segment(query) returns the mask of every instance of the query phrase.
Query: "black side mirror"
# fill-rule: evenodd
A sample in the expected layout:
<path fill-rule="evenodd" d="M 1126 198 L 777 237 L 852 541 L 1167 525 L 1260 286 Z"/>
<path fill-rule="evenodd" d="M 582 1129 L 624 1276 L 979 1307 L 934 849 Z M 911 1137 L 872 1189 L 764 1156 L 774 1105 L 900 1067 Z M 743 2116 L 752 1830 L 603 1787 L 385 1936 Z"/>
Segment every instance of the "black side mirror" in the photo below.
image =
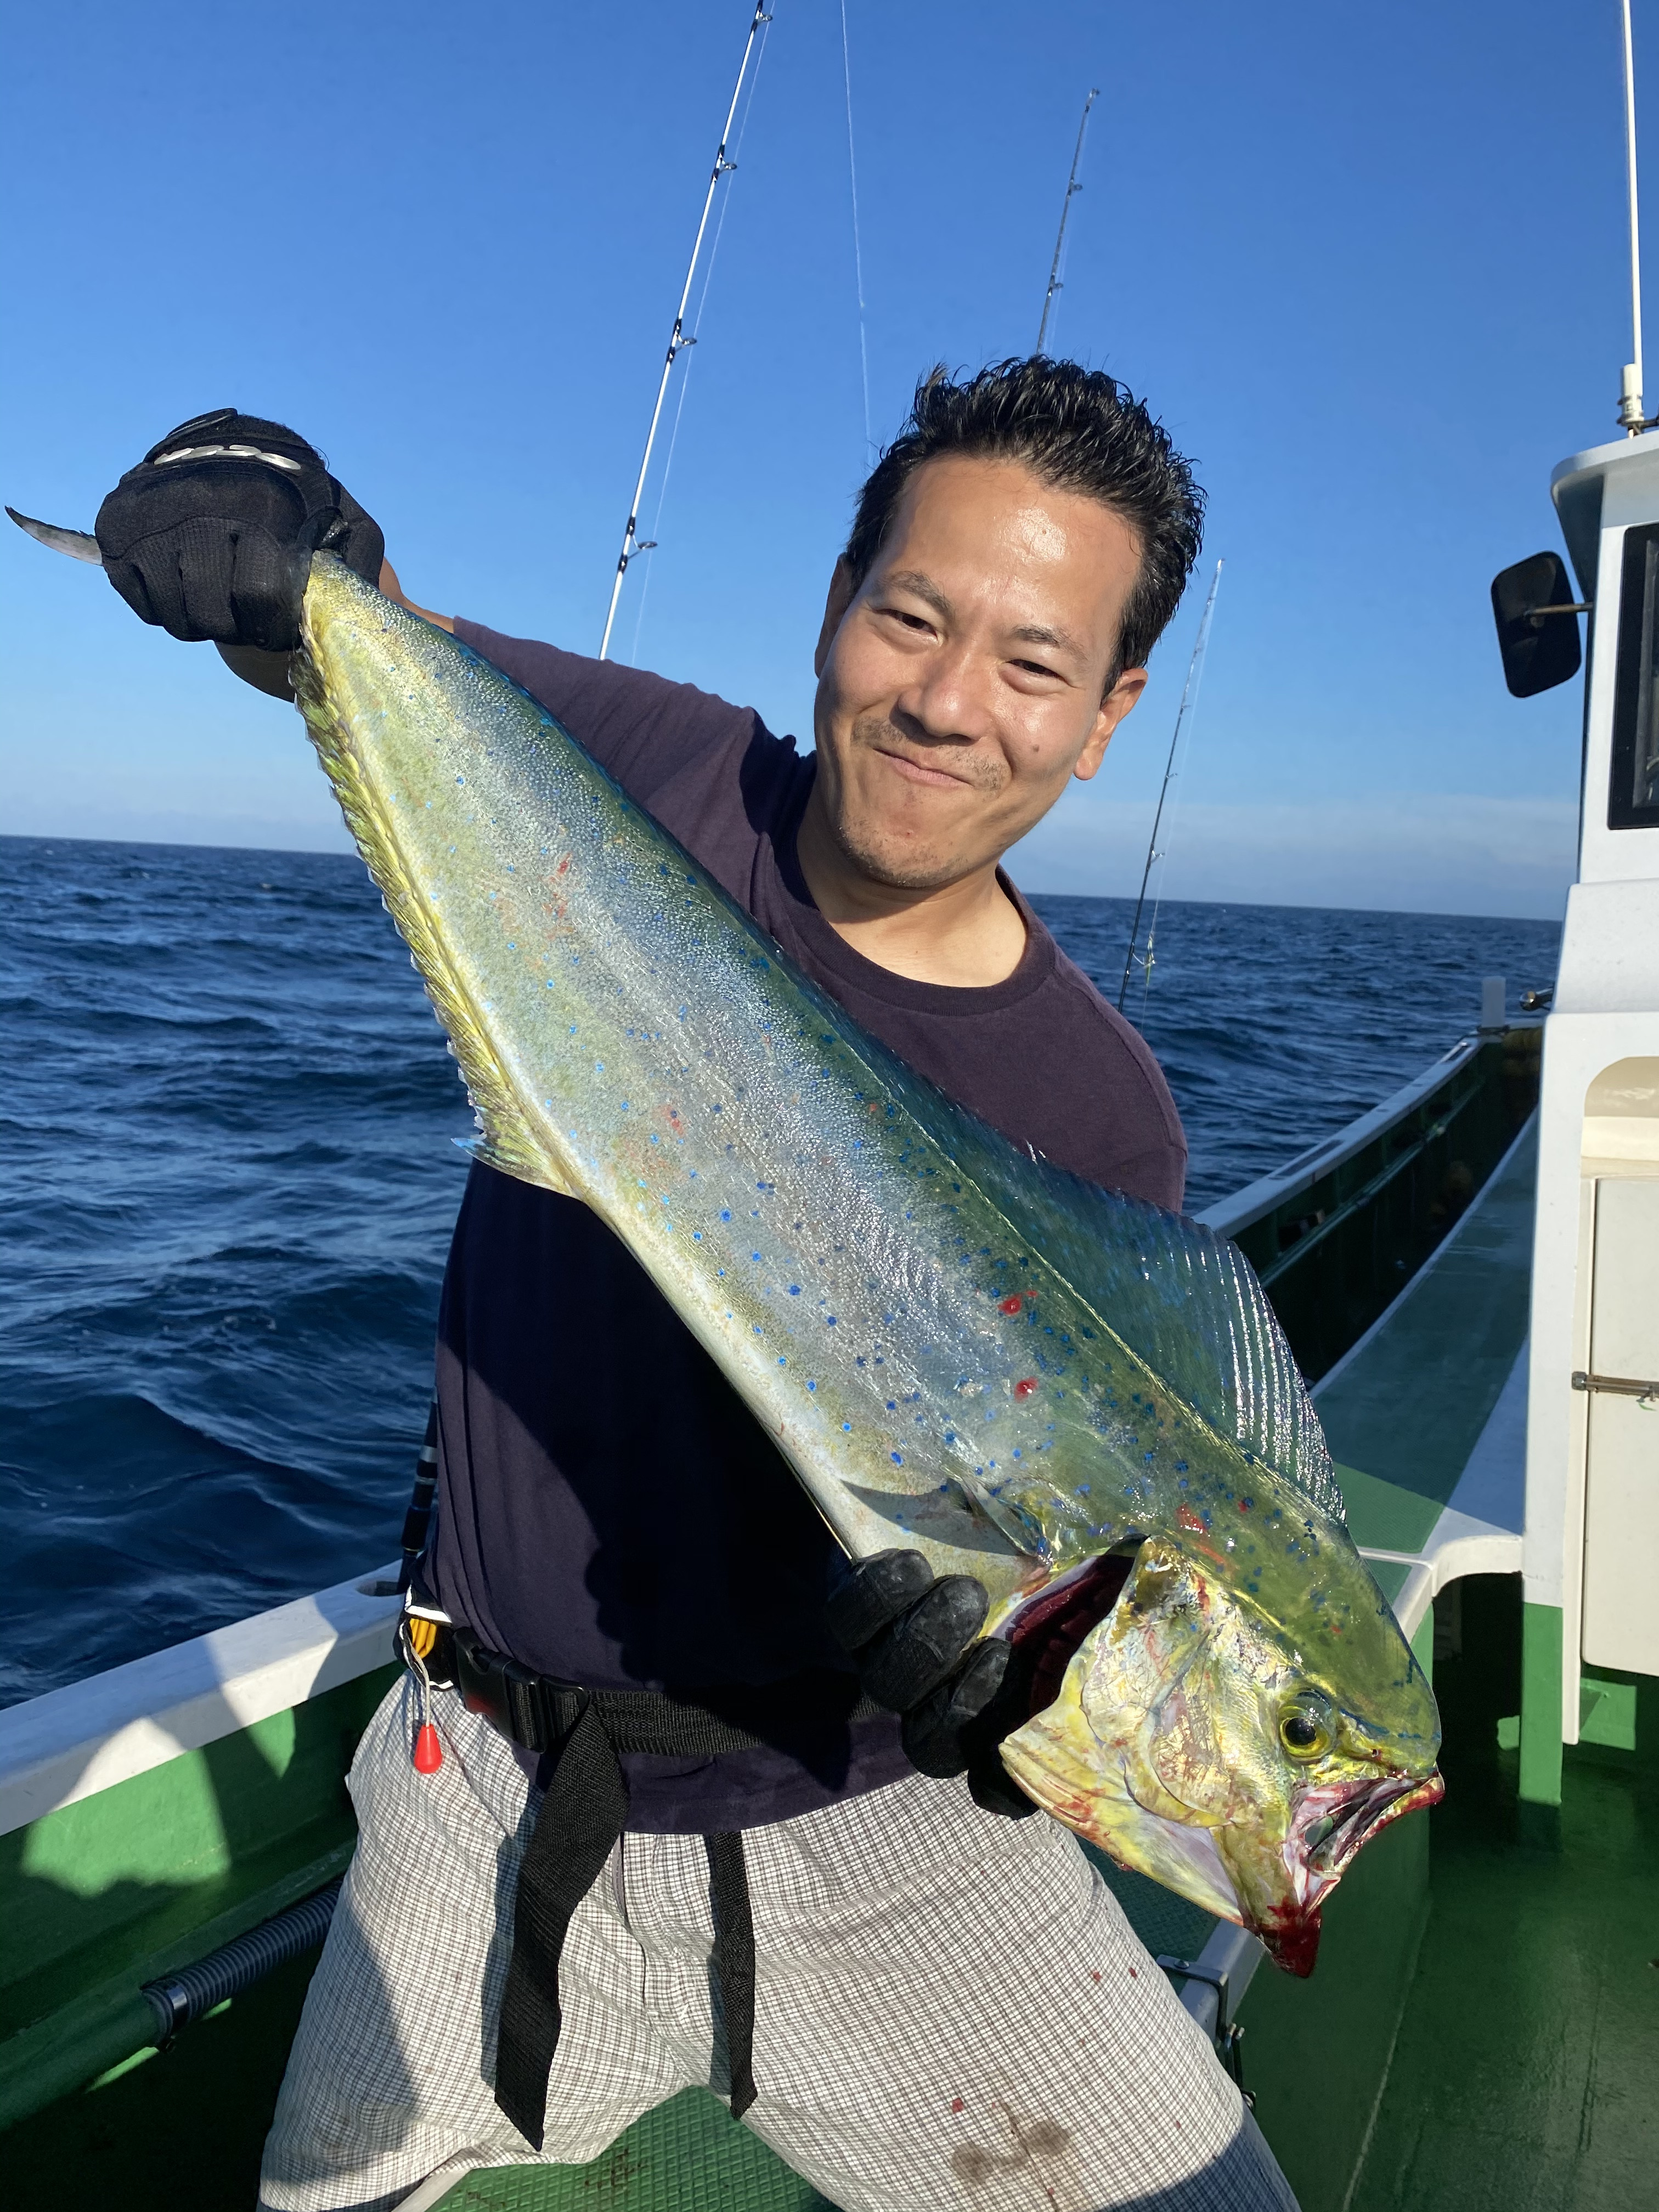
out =
<path fill-rule="evenodd" d="M 1517 699 L 1533 696 L 1561 684 L 1577 673 L 1583 663 L 1577 616 L 1587 608 L 1576 600 L 1565 562 L 1557 553 L 1544 550 L 1501 572 L 1492 583 L 1492 599 L 1506 685 Z"/>

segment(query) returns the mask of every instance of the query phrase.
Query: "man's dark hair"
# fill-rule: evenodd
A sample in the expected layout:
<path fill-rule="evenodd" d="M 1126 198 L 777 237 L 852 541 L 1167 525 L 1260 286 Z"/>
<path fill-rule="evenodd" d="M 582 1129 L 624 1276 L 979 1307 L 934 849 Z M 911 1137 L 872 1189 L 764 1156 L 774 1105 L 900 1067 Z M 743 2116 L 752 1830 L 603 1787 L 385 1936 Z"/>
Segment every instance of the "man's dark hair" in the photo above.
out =
<path fill-rule="evenodd" d="M 1125 386 L 1103 372 L 1037 355 L 987 366 L 970 377 L 953 380 L 939 364 L 917 386 L 909 419 L 863 485 L 844 556 L 856 586 L 862 583 L 890 529 L 906 485 L 915 471 L 929 459 L 951 454 L 1019 462 L 1047 483 L 1099 500 L 1133 531 L 1142 550 L 1139 574 L 1124 613 L 1112 680 L 1126 667 L 1141 666 L 1175 612 L 1201 546 L 1205 495 L 1163 428 Z"/>

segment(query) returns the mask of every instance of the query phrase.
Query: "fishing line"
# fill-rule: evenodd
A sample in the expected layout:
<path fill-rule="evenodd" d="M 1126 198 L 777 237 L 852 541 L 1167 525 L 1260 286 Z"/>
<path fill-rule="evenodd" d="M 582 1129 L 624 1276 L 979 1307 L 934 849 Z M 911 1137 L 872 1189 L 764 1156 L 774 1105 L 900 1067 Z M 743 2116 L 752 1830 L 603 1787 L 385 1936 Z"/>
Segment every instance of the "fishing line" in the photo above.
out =
<path fill-rule="evenodd" d="M 653 538 L 635 546 L 635 557 L 656 549 L 662 515 L 693 364 L 688 362 L 679 392 L 652 524 Z M 723 196 L 690 336 L 682 340 L 682 347 L 696 347 L 708 301 L 731 196 Z M 762 68 L 772 17 L 762 17 L 763 29 L 732 155 L 732 168 L 737 167 Z M 630 647 L 630 665 L 637 665 L 643 617 L 653 567 L 647 559 Z"/>
<path fill-rule="evenodd" d="M 1191 757 L 1190 719 L 1194 713 L 1223 562 L 1218 559 L 1189 664 L 1158 804 L 1129 940 L 1117 1003 L 1118 1011 L 1122 1012 L 1131 971 L 1135 964 L 1139 925 L 1153 866 L 1167 858 L 1167 848 L 1158 849 L 1158 840 L 1172 782 L 1177 781 L 1176 757 L 1183 727 L 1188 732 L 1188 750 L 1182 764 Z M 1164 877 L 1161 872 L 1142 965 L 1144 975 L 1143 1012 L 1149 995 L 1156 928 Z"/>
<path fill-rule="evenodd" d="M 865 437 L 866 445 L 866 466 L 873 466 L 877 455 L 872 432 L 866 327 L 866 307 L 862 276 L 860 232 L 857 195 L 853 112 L 850 82 L 850 62 L 846 0 L 840 0 L 852 214 L 859 322 Z"/>

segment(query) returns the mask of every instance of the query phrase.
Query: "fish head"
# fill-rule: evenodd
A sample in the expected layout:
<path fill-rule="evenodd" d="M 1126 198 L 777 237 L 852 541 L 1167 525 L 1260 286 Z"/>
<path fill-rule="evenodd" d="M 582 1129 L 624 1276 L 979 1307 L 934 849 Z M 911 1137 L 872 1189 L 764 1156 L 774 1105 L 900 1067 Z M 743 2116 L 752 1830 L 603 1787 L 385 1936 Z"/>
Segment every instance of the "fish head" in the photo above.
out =
<path fill-rule="evenodd" d="M 1115 1599 L 1056 1670 L 1052 1633 L 1045 1660 L 1025 1672 L 1055 1693 L 1000 1743 L 1003 1764 L 1027 1796 L 1122 1865 L 1144 1873 L 1205 1910 L 1252 1930 L 1282 1968 L 1305 1976 L 1316 1960 L 1322 1905 L 1364 1843 L 1406 1812 L 1437 1802 L 1439 1724 L 1431 1692 L 1386 1603 L 1354 1553 L 1351 1565 L 1370 1590 L 1337 1626 L 1367 1630 L 1347 1641 L 1322 1625 L 1300 1637 L 1197 1553 L 1162 1537 L 1147 1539 L 1121 1570 Z"/>

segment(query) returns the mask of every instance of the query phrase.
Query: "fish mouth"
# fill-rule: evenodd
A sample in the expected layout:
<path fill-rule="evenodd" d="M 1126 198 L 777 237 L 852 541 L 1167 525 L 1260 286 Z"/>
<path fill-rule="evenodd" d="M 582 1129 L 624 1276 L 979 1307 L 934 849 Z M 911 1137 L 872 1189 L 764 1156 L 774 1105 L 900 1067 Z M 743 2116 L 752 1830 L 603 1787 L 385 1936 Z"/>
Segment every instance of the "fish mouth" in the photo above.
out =
<path fill-rule="evenodd" d="M 1409 1812 L 1439 1803 L 1444 1794 L 1443 1778 L 1437 1767 L 1426 1777 L 1392 1774 L 1366 1783 L 1310 1789 L 1299 1804 L 1287 1844 L 1287 1859 L 1322 1890 L 1340 1878 L 1361 1847 L 1383 1827 Z"/>
<path fill-rule="evenodd" d="M 1437 1768 L 1425 1777 L 1391 1774 L 1367 1782 L 1310 1788 L 1302 1798 L 1283 1854 L 1291 1890 L 1283 1902 L 1246 1921 L 1279 1967 L 1301 1978 L 1313 1972 L 1321 1936 L 1322 1899 L 1340 1880 L 1361 1848 L 1384 1827 L 1407 1814 L 1439 1803 L 1444 1794 L 1444 1779 Z"/>

